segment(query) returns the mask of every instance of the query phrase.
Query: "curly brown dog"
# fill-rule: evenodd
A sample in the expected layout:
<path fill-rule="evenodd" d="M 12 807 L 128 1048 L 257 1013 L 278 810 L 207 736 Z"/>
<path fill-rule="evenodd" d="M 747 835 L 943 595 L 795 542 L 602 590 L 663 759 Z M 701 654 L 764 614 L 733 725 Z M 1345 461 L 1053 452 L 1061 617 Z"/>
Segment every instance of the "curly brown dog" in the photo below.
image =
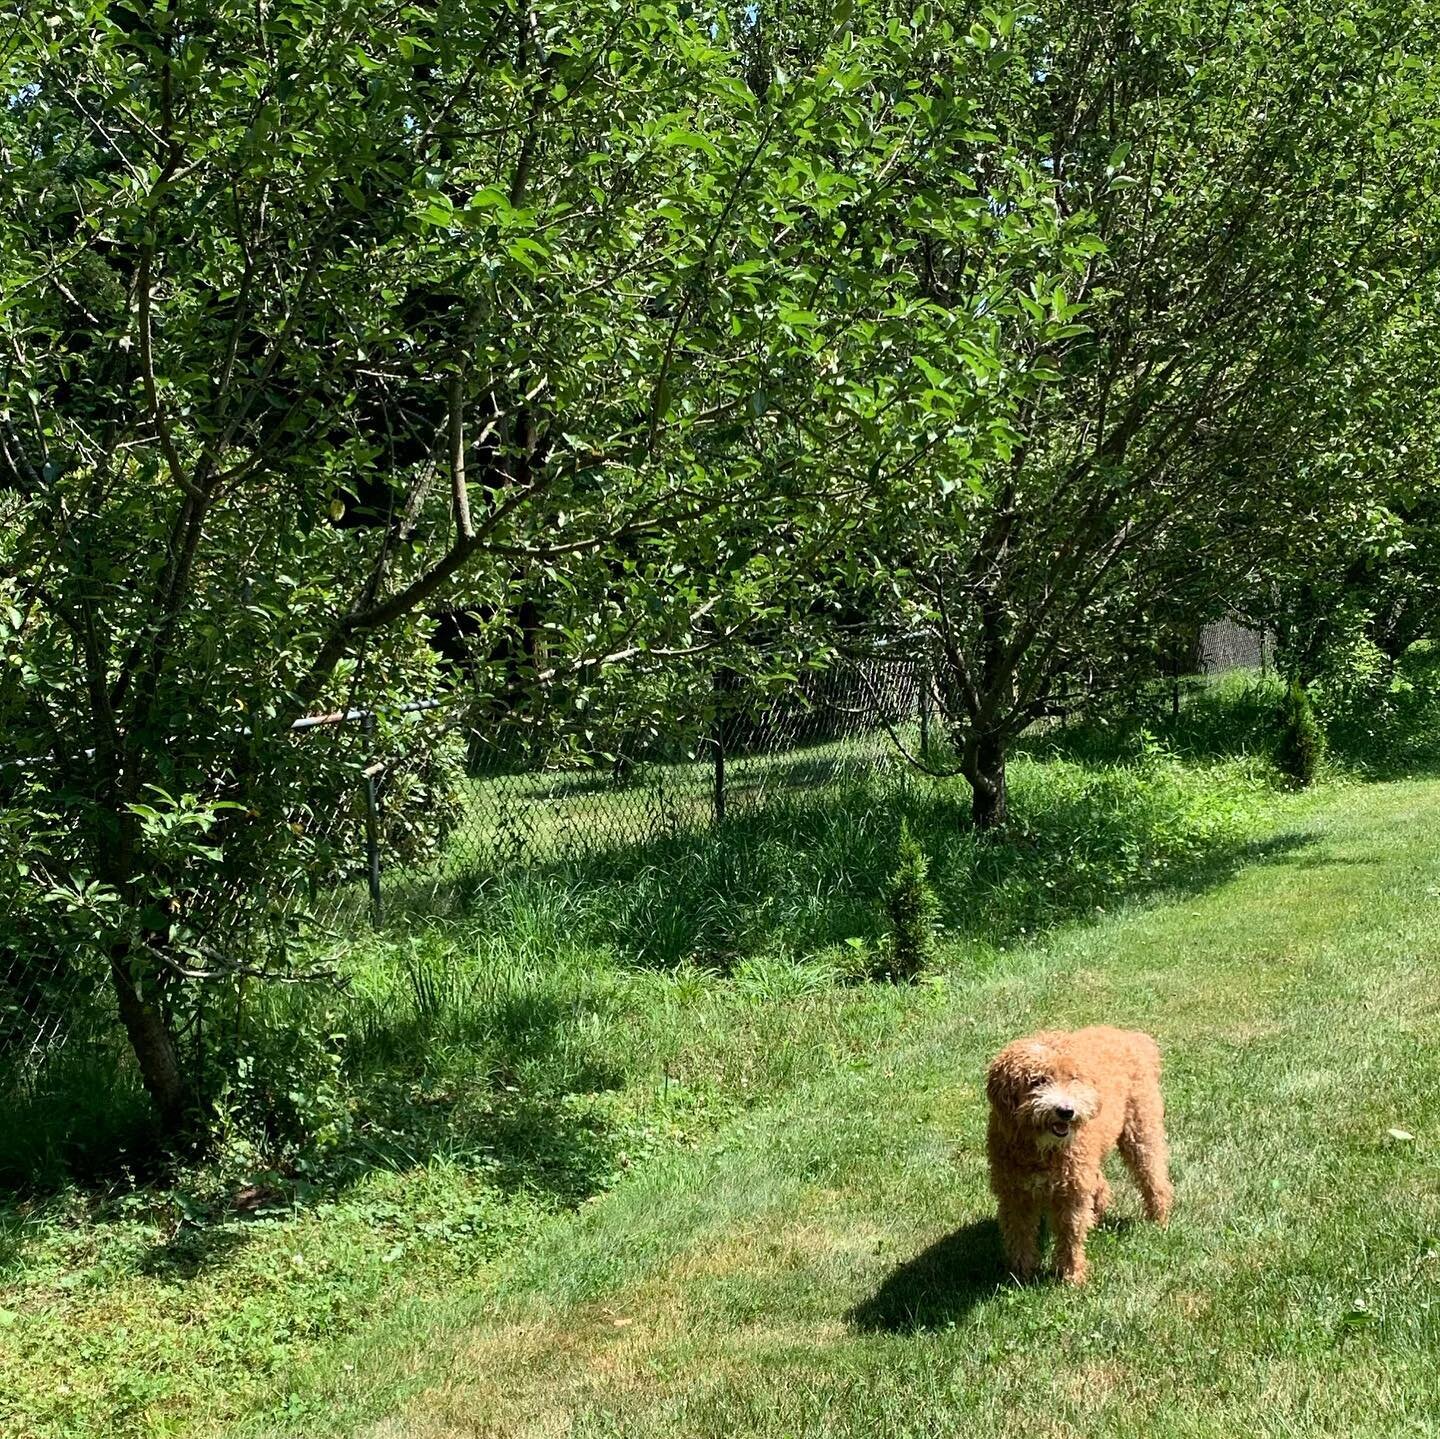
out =
<path fill-rule="evenodd" d="M 999 1225 L 1008 1263 L 1017 1277 L 1028 1278 L 1039 1268 L 1041 1216 L 1047 1214 L 1055 1240 L 1055 1270 L 1066 1283 L 1083 1284 L 1087 1273 L 1085 1242 L 1090 1226 L 1103 1215 L 1112 1195 L 1101 1165 L 1116 1146 L 1140 1191 L 1148 1218 L 1164 1225 L 1173 1202 L 1159 1081 L 1160 1055 L 1154 1040 L 1144 1033 L 1097 1026 L 1076 1031 L 1046 1031 L 1015 1040 L 993 1058 L 986 1077 L 990 1109 L 988 1141 L 991 1186 L 999 1202 Z"/>

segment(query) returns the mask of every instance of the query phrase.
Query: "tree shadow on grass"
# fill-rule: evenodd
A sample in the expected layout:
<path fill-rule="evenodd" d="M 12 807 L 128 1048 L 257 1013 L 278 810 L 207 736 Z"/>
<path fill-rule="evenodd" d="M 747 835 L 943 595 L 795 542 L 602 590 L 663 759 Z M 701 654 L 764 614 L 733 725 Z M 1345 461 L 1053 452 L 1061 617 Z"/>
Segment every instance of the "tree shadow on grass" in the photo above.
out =
<path fill-rule="evenodd" d="M 247 1243 L 250 1236 L 242 1229 L 233 1226 L 187 1225 L 172 1239 L 152 1246 L 140 1259 L 137 1268 L 145 1276 L 170 1280 L 191 1280 L 222 1263 Z"/>
<path fill-rule="evenodd" d="M 451 985 L 442 1002 L 415 1007 L 413 982 L 390 990 L 353 1015 L 345 1065 L 359 1105 L 354 1138 L 343 1156 L 349 1170 L 412 1168 L 436 1158 L 483 1173 L 489 1185 L 511 1195 L 522 1192 L 562 1206 L 576 1205 L 600 1190 L 615 1171 L 620 1142 L 591 1099 L 624 1086 L 627 1076 L 590 1029 L 576 1025 L 580 1004 L 574 993 L 547 991 L 543 977 L 528 987 L 517 980 L 509 993 L 480 992 L 463 982 Z"/>
<path fill-rule="evenodd" d="M 571 1011 L 548 994 L 501 995 L 422 1018 L 394 991 L 363 1017 L 353 1012 L 343 1080 L 350 1119 L 337 1139 L 318 1149 L 283 1133 L 284 1115 L 266 1113 L 282 1136 L 257 1170 L 234 1170 L 168 1154 L 133 1083 L 111 1084 L 116 1109 L 108 1126 L 92 1061 L 75 1054 L 66 1069 L 63 1050 L 40 1088 L 10 1116 L 12 1127 L 45 1126 L 29 1151 L 1 1150 L 14 1191 L 0 1198 L 0 1260 L 18 1260 L 44 1230 L 54 1202 L 71 1211 L 78 1201 L 95 1225 L 148 1204 L 173 1237 L 149 1247 L 138 1262 L 143 1274 L 183 1281 L 227 1265 L 248 1240 L 252 1221 L 281 1219 L 338 1199 L 374 1172 L 406 1173 L 440 1163 L 470 1175 L 484 1191 L 546 1209 L 573 1208 L 608 1186 L 622 1164 L 623 1140 L 594 1098 L 624 1078 L 571 1032 Z M 286 1034 L 314 1032 L 313 991 L 289 991 L 275 998 L 265 1021 L 277 1043 L 250 1055 L 252 1081 L 279 1090 L 276 1110 L 284 1110 L 287 1082 L 308 1098 L 312 1081 L 291 1069 Z M 74 1111 L 87 1121 L 78 1129 L 65 1118 L 77 1090 L 94 1095 L 95 1105 Z M 127 1081 L 132 1067 L 118 1054 L 111 1057 Z M 242 1133 L 260 1133 L 253 1115 Z"/>
<path fill-rule="evenodd" d="M 734 785 L 742 792 L 749 790 L 767 794 L 798 790 L 808 790 L 843 782 L 867 771 L 873 760 L 873 755 L 862 752 L 820 756 L 793 754 L 778 758 L 758 756 L 749 761 L 737 764 L 732 772 Z"/>
<path fill-rule="evenodd" d="M 321 1176 L 324 1189 L 344 1190 L 372 1171 L 400 1171 L 421 1168 L 438 1160 L 483 1177 L 486 1186 L 509 1196 L 524 1195 L 559 1208 L 575 1207 L 605 1188 L 618 1166 L 621 1141 L 601 1116 L 575 1108 L 564 1095 L 529 1096 L 478 1089 L 471 1093 L 416 1094 L 407 1082 L 382 1082 L 369 1086 L 363 1122 L 328 1176 Z"/>

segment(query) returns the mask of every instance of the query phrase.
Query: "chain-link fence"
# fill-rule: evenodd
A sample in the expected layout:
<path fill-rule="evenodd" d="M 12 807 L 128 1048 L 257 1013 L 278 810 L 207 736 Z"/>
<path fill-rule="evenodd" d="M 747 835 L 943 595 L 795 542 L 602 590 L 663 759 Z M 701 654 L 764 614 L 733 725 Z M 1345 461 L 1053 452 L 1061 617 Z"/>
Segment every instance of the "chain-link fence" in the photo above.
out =
<path fill-rule="evenodd" d="M 1263 673 L 1273 666 L 1275 659 L 1275 639 L 1271 632 L 1250 627 L 1233 620 L 1226 619 L 1204 624 L 1199 632 L 1195 667 L 1199 673 L 1208 676 L 1224 674 L 1237 669 L 1256 669 Z"/>
<path fill-rule="evenodd" d="M 763 806 L 777 795 L 795 796 L 859 776 L 898 775 L 930 745 L 932 705 L 923 667 L 913 660 L 886 658 L 837 666 L 789 681 L 776 691 L 717 669 L 678 712 L 638 707 L 622 695 L 611 704 L 602 687 L 588 694 L 582 711 L 547 703 L 497 711 L 493 700 L 477 701 L 460 689 L 443 701 L 410 705 L 390 714 L 353 711 L 303 741 L 354 746 L 357 731 L 372 750 L 351 793 L 338 797 L 329 839 L 348 853 L 344 880 L 314 898 L 314 914 L 332 931 L 357 922 L 395 923 L 401 916 L 448 912 L 495 874 L 523 866 L 560 865 L 719 823 Z"/>
<path fill-rule="evenodd" d="M 282 749 L 295 775 L 271 787 L 287 794 L 285 811 L 267 822 L 286 826 L 302 859 L 281 878 L 220 880 L 188 897 L 188 926 L 262 974 L 287 975 L 343 954 L 345 940 L 376 924 L 395 928 L 465 906 L 497 875 L 520 868 L 569 865 L 740 818 L 779 796 L 795 798 L 855 779 L 897 777 L 930 746 L 931 695 L 922 665 L 907 658 L 868 659 L 764 683 L 721 669 L 691 673 L 664 693 L 623 673 L 592 677 L 584 689 L 533 691 L 497 701 L 494 690 L 457 684 L 443 697 L 305 718 Z M 126 1051 L 105 953 L 99 947 L 67 943 L 52 911 L 31 918 L 0 895 L 0 1093 L 34 1092 L 45 1065 L 65 1050 L 67 1064 L 82 1056 L 100 1082 Z M 232 983 L 195 1002 L 177 1036 L 200 1049 L 206 1026 L 232 1022 L 219 1011 L 244 1001 Z"/>

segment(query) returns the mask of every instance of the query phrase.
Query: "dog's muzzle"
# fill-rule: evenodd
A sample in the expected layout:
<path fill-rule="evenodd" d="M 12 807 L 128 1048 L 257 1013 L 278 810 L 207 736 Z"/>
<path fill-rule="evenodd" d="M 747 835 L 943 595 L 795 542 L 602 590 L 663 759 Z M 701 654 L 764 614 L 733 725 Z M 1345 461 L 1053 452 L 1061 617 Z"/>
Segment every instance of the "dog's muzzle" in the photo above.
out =
<path fill-rule="evenodd" d="M 1051 1140 L 1061 1142 L 1069 1140 L 1083 1123 L 1093 1115 L 1095 1109 L 1087 1093 L 1076 1093 L 1071 1090 L 1056 1087 L 1038 1094 L 1031 1108 L 1031 1119 L 1036 1128 Z"/>

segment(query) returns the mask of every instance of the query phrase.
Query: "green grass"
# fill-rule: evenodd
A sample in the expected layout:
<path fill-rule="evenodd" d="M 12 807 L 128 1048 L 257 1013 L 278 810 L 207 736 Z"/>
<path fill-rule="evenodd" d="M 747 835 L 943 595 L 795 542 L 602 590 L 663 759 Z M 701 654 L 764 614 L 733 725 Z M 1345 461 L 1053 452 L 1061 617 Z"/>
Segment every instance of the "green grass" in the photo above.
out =
<path fill-rule="evenodd" d="M 550 1227 L 481 1292 L 399 1316 L 297 1392 L 290 1419 L 265 1432 L 352 1434 L 373 1414 L 391 1411 L 370 1433 L 392 1439 L 482 1434 L 661 1435 L 1388 1435 L 1434 1432 L 1440 1401 L 1440 1073 L 1432 1044 L 1440 1021 L 1435 910 L 1440 890 L 1440 782 L 1408 782 L 1332 794 L 1301 817 L 1292 842 L 1212 889 L 1073 930 L 1004 958 L 986 977 L 952 983 L 945 1002 L 904 1034 L 819 1074 L 776 1103 L 733 1123 L 697 1153 L 659 1161 L 573 1220 Z M 984 1181 L 982 1073 L 986 1055 L 1017 1030 L 1106 1019 L 1150 1027 L 1163 1044 L 1180 1209 L 1166 1232 L 1139 1222 L 1133 1194 L 1092 1241 L 1093 1285 L 1081 1292 L 1004 1283 Z"/>
<path fill-rule="evenodd" d="M 537 927 L 654 967 L 695 963 L 721 968 L 758 953 L 808 958 L 854 939 L 870 945 L 880 936 L 883 887 L 894 867 L 902 819 L 930 855 L 932 879 L 942 899 L 941 922 L 952 938 L 999 946 L 1146 886 L 1172 884 L 1208 868 L 1251 830 L 1274 788 L 1274 771 L 1259 755 L 1187 763 L 1153 750 L 1112 760 L 1019 754 L 1009 772 L 1014 822 L 1005 842 L 997 844 L 971 830 L 963 781 L 934 781 L 900 770 L 862 771 L 845 768 L 820 788 L 775 788 L 763 808 L 743 809 L 719 828 L 682 828 L 512 870 L 458 864 L 442 893 L 425 892 L 422 925 L 444 916 L 469 934 L 501 937 L 508 948 Z M 417 922 L 416 905 L 402 896 L 390 931 L 412 931 Z"/>
<path fill-rule="evenodd" d="M 976 1211 L 936 1253 L 943 1289 L 980 1296 L 944 1321 L 1022 1313 L 1029 1296 L 996 1297 L 975 1175 L 944 1156 L 977 1120 L 972 1084 L 982 1053 L 1008 1030 L 1074 1004 L 1186 1034 L 1167 1006 L 1184 1002 L 1200 1057 L 1207 1017 L 1221 1034 L 1278 991 L 1267 959 L 1248 998 L 1217 981 L 1204 933 L 1215 923 L 1243 952 L 1247 919 L 1228 920 L 1215 899 L 1310 875 L 1331 823 L 1351 805 L 1409 806 L 1430 792 L 1327 787 L 1300 799 L 1278 789 L 1267 757 L 1270 700 L 1238 680 L 1191 697 L 1180 723 L 1052 733 L 1034 741 L 1013 765 L 1014 828 L 999 842 L 970 832 L 959 787 L 885 775 L 779 787 L 718 830 L 692 829 L 510 872 L 454 869 L 443 917 L 406 915 L 347 948 L 348 993 L 271 992 L 252 1008 L 243 1041 L 246 1064 L 221 1101 L 221 1150 L 202 1167 L 156 1170 L 134 1079 L 99 1052 L 62 1051 L 50 1081 L 0 1127 L 0 1169 L 29 1178 L 0 1216 L 0 1435 L 214 1435 L 291 1416 L 302 1432 L 330 1421 L 336 1433 L 437 1373 L 462 1326 L 502 1305 L 510 1318 L 475 1343 L 536 1386 L 538 1412 L 555 1412 L 539 1371 L 562 1361 L 550 1347 L 511 1356 L 513 1314 L 551 1314 L 588 1384 L 612 1362 L 591 1340 L 646 1335 L 644 1354 L 621 1347 L 617 1361 L 649 1373 L 652 1348 L 676 1384 L 733 1375 L 737 1389 L 703 1422 L 744 1431 L 774 1406 L 797 1433 L 818 1422 L 769 1396 L 792 1352 L 836 1382 L 820 1338 L 884 1391 L 887 1370 L 854 1366 L 893 1335 L 858 1318 L 912 1295 L 910 1260 L 943 1234 L 949 1204 Z M 943 968 L 917 987 L 861 984 L 886 929 L 881 901 L 903 819 L 926 850 L 943 920 Z M 774 1306 L 778 1350 L 753 1374 L 728 1353 Z M 642 1327 L 634 1286 L 675 1311 L 680 1347 Z M 659 1383 L 622 1423 L 663 1425 L 676 1396 Z M 820 1290 L 805 1258 L 811 1216 L 825 1235 Z M 1295 917 L 1318 946 L 1335 917 L 1324 904 Z M 1331 892 L 1378 874 L 1326 867 Z M 603 1384 L 582 1432 L 608 1432 Z M 724 1274 L 705 1269 L 711 1238 L 732 1257 Z M 1080 1004 L 1061 977 L 1085 953 Z M 1364 1340 L 1373 1322 L 1357 1309 L 1345 1332 Z M 1319 815 L 1321 846 L 1296 824 Z M 443 1397 L 433 1411 L 466 1433 Z"/>

